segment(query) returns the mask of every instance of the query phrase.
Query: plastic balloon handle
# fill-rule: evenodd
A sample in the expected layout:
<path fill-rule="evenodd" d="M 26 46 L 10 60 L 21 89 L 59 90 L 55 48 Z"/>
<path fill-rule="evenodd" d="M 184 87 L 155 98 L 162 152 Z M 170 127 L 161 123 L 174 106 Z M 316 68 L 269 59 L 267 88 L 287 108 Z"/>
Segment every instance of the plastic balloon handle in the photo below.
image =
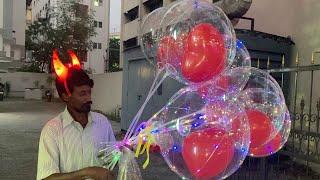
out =
<path fill-rule="evenodd" d="M 150 89 L 146 99 L 141 107 L 133 119 L 123 140 L 123 141 L 127 141 L 132 135 L 137 124 L 141 116 L 144 109 L 148 102 L 151 98 L 158 88 L 162 83 L 168 76 L 169 74 L 165 70 L 165 68 L 161 68 L 157 73 L 152 85 Z M 164 72 L 165 71 L 165 73 L 162 78 L 160 79 L 160 75 L 160 74 Z M 157 82 L 159 79 L 161 80 L 157 83 Z"/>

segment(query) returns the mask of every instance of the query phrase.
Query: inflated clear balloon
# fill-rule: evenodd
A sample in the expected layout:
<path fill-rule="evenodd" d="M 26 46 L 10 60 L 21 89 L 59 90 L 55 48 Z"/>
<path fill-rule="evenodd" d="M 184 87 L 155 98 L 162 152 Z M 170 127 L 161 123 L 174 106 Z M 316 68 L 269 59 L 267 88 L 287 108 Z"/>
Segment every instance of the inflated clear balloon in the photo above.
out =
<path fill-rule="evenodd" d="M 238 98 L 241 103 L 245 107 L 248 118 L 250 124 L 251 132 L 251 142 L 250 147 L 255 148 L 265 144 L 270 140 L 274 138 L 281 129 L 283 125 L 285 117 L 286 106 L 284 96 L 275 79 L 265 71 L 255 68 L 251 68 L 250 77 L 245 88 L 240 94 Z"/>
<path fill-rule="evenodd" d="M 234 68 L 229 68 L 227 69 L 216 78 L 211 81 L 208 82 L 208 84 L 214 84 L 214 86 L 219 87 L 225 91 L 225 92 L 231 96 L 232 93 L 233 97 L 237 97 L 237 94 L 241 92 L 246 85 L 250 77 L 251 69 L 252 68 L 244 67 L 236 67 Z M 215 91 L 218 89 L 216 88 L 217 89 L 212 89 Z"/>
<path fill-rule="evenodd" d="M 242 67 L 251 67 L 251 58 L 249 53 L 243 42 L 241 40 L 237 39 L 236 44 L 236 54 L 234 59 L 231 65 L 231 68 Z"/>
<path fill-rule="evenodd" d="M 255 148 L 250 148 L 249 152 L 249 156 L 256 157 L 265 157 L 276 153 L 284 146 L 287 141 L 290 134 L 291 124 L 290 114 L 288 110 L 285 113 L 285 117 L 283 125 L 281 129 L 273 138 L 263 145 L 259 147 Z"/>
<path fill-rule="evenodd" d="M 210 95 L 215 97 L 206 96 L 204 99 L 200 90 L 202 86 L 187 87 L 179 91 L 160 112 L 156 114 L 150 121 L 157 121 L 161 124 L 158 128 L 154 130 L 155 134 L 156 143 L 160 145 L 161 153 L 165 159 L 170 168 L 182 178 L 195 179 L 206 179 L 210 178 L 217 179 L 222 179 L 228 177 L 239 168 L 247 155 L 249 147 L 250 137 L 250 130 L 246 114 L 243 108 L 233 101 L 231 97 L 226 97 L 220 96 L 223 89 L 211 91 Z M 216 87 L 208 87 L 213 90 Z M 211 92 L 218 92 L 218 94 L 214 94 Z"/>
<path fill-rule="evenodd" d="M 170 7 L 165 14 L 161 22 L 161 27 L 163 30 L 163 35 L 159 41 L 159 47 L 167 47 L 158 49 L 158 61 L 162 63 L 166 63 L 170 64 L 176 68 L 176 73 L 171 75 L 176 79 L 186 84 L 190 84 L 202 82 L 210 80 L 218 76 L 223 70 L 231 65 L 235 56 L 236 39 L 234 30 L 232 24 L 224 13 L 220 8 L 205 0 L 183 0 Z"/>
<path fill-rule="evenodd" d="M 140 42 L 142 51 L 149 62 L 153 65 L 158 65 L 154 58 L 156 57 L 158 46 L 159 39 L 161 38 L 162 32 L 160 26 L 161 19 L 162 19 L 167 9 L 165 7 L 161 7 L 161 8 L 156 9 L 147 15 L 144 19 L 141 26 L 140 31 Z"/>

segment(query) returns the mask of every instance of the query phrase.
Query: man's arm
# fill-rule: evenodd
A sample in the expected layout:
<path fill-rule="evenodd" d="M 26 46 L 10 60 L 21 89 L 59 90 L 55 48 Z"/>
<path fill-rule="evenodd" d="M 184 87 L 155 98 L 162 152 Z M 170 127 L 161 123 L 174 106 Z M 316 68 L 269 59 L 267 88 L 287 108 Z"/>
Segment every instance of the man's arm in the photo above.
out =
<path fill-rule="evenodd" d="M 37 173 L 37 180 L 40 180 L 45 178 L 55 173 L 60 173 L 59 162 L 59 152 L 57 140 L 57 136 L 54 130 L 54 127 L 52 127 L 48 124 L 47 123 L 43 129 L 42 129 L 39 142 L 38 162 Z"/>

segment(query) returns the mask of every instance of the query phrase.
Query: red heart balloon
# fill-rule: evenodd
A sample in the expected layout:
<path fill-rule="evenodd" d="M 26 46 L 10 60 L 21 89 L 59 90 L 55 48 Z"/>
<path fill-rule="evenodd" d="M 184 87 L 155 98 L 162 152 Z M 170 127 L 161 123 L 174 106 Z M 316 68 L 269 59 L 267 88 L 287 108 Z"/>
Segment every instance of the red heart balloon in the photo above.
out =
<path fill-rule="evenodd" d="M 157 52 L 157 60 L 159 64 L 163 66 L 164 64 L 168 63 L 172 65 L 176 68 L 179 66 L 180 60 L 179 47 L 174 38 L 170 36 L 163 36 L 159 42 Z"/>
<path fill-rule="evenodd" d="M 282 138 L 280 134 L 278 133 L 274 138 L 267 143 L 259 147 L 255 148 L 250 148 L 249 153 L 249 154 L 253 156 L 262 157 L 270 155 L 276 153 L 281 147 Z"/>
<path fill-rule="evenodd" d="M 224 171 L 228 166 L 233 159 L 234 151 L 234 143 L 232 139 L 224 130 L 215 128 L 209 128 L 201 131 L 193 132 L 186 137 L 183 142 L 182 156 L 188 168 L 192 175 L 198 179 L 209 178 L 215 177 Z"/>
<path fill-rule="evenodd" d="M 221 73 L 226 65 L 226 51 L 223 38 L 220 32 L 215 27 L 208 23 L 201 23 L 192 28 L 187 38 L 185 48 L 184 54 L 181 60 L 181 65 L 182 75 L 188 80 L 194 82 L 199 82 L 206 81 Z"/>
<path fill-rule="evenodd" d="M 246 111 L 250 127 L 250 137 L 251 135 L 250 144 L 250 148 L 256 148 L 261 146 L 267 142 L 272 132 L 272 128 L 273 126 L 271 121 L 267 114 L 264 113 L 260 111 L 251 109 L 253 110 L 248 110 Z"/>

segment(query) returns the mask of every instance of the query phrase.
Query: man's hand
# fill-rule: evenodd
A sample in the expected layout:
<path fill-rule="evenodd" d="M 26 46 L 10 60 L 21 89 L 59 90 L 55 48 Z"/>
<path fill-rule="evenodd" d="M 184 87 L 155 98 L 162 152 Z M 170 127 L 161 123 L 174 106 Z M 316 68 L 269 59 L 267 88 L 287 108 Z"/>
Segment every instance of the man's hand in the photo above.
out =
<path fill-rule="evenodd" d="M 113 172 L 110 171 L 104 168 L 100 167 L 90 167 L 83 169 L 84 171 L 84 175 L 85 173 L 87 177 L 88 175 L 88 178 L 91 178 L 95 180 L 111 180 L 115 179 Z"/>

